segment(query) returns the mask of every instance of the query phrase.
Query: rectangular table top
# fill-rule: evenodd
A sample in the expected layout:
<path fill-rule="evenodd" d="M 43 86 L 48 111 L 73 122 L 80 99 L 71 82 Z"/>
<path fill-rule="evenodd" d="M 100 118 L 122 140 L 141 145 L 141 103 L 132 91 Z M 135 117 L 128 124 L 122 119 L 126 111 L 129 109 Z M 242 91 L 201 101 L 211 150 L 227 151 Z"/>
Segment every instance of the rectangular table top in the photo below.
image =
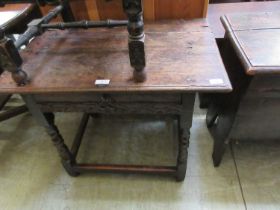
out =
<path fill-rule="evenodd" d="M 168 21 L 157 23 L 146 24 L 145 29 L 146 37 L 145 41 L 147 65 L 146 67 L 147 75 L 147 80 L 142 83 L 135 83 L 132 79 L 132 70 L 129 61 L 127 42 L 128 36 L 126 28 L 81 30 L 49 31 L 34 39 L 27 48 L 21 52 L 24 62 L 23 68 L 28 74 L 30 79 L 30 83 L 22 87 L 18 87 L 12 80 L 9 72 L 5 72 L 0 78 L 0 93 L 38 93 L 105 92 L 194 92 L 198 91 L 219 92 L 224 92 L 231 91 L 231 86 L 214 39 L 213 35 L 210 30 L 207 23 L 204 19 L 189 21 Z M 110 84 L 105 87 L 99 87 L 95 86 L 95 80 L 106 79 L 110 80 Z"/>
<path fill-rule="evenodd" d="M 208 9 L 207 19 L 213 32 L 215 36 L 215 38 L 223 38 L 225 33 L 225 30 L 220 21 L 220 17 L 226 14 L 228 15 L 230 14 L 239 13 L 261 12 L 278 12 L 280 9 L 280 1 L 257 1 L 251 2 L 253 1 L 249 2 L 243 2 L 225 3 L 221 3 L 209 4 Z"/>
<path fill-rule="evenodd" d="M 280 53 L 280 12 L 263 12 L 261 13 L 235 14 L 225 15 L 227 16 L 222 17 L 222 21 L 225 28 L 228 36 L 233 45 L 235 50 L 239 56 L 245 68 L 246 73 L 250 75 L 261 74 L 271 74 L 280 73 L 280 61 L 279 57 Z"/>

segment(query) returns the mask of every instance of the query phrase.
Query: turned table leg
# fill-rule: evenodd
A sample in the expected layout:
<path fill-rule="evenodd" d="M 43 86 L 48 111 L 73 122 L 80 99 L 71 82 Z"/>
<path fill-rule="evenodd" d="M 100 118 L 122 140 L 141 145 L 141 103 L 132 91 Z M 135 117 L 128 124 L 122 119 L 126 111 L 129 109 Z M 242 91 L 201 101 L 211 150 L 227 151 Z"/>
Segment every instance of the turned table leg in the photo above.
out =
<path fill-rule="evenodd" d="M 141 82 L 145 81 L 146 77 L 145 66 L 146 64 L 145 57 L 144 38 L 145 40 L 144 27 L 143 16 L 142 1 L 140 0 L 123 0 L 123 7 L 124 11 L 128 17 L 128 27 L 127 27 L 129 34 L 129 54 L 131 66 L 134 68 L 133 76 L 135 81 L 137 82 Z"/>
<path fill-rule="evenodd" d="M 183 111 L 178 120 L 178 127 L 179 145 L 178 150 L 177 165 L 176 180 L 179 181 L 183 181 L 185 178 L 187 166 L 187 162 L 188 152 L 190 133 L 190 129 L 192 125 L 193 108 L 194 106 L 195 94 L 190 94 L 186 95 L 183 95 L 182 98 Z"/>
<path fill-rule="evenodd" d="M 57 150 L 62 162 L 63 166 L 70 176 L 76 176 L 80 174 L 74 170 L 72 166 L 76 162 L 74 157 L 71 153 L 67 146 L 65 145 L 64 140 L 57 127 L 55 124 L 55 115 L 52 113 L 43 113 L 40 109 L 31 95 L 22 95 L 22 97 L 28 108 L 30 112 L 41 126 L 45 127 L 46 130 Z"/>

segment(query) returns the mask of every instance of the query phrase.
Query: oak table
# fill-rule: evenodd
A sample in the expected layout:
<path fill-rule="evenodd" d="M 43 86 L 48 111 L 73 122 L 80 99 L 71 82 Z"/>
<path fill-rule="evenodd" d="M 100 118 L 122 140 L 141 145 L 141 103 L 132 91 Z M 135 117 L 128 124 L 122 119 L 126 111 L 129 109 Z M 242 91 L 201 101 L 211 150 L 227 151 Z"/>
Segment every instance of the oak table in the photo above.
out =
<path fill-rule="evenodd" d="M 213 155 L 214 164 L 217 166 L 220 164 L 226 143 L 233 140 L 251 140 L 255 141 L 262 140 L 280 140 L 280 134 L 279 128 L 280 120 L 280 56 L 280 13 L 276 12 L 266 12 L 262 13 L 236 14 L 227 15 L 222 17 L 222 22 L 225 28 L 226 32 L 224 40 L 225 45 L 220 49 L 233 87 L 233 93 L 222 95 L 219 94 L 212 98 L 212 103 L 207 114 L 207 124 L 215 139 Z"/>
<path fill-rule="evenodd" d="M 166 174 L 175 175 L 178 181 L 182 181 L 185 176 L 187 164 L 187 155 L 195 96 L 195 92 L 231 92 L 231 85 L 225 70 L 213 36 L 205 19 L 190 21 L 170 21 L 145 24 L 146 39 L 145 46 L 147 61 L 146 71 L 148 76 L 145 82 L 137 83 L 133 81 L 131 67 L 129 61 L 127 43 L 127 32 L 125 28 L 109 29 L 50 31 L 46 32 L 41 36 L 34 39 L 31 43 L 21 54 L 24 60 L 23 70 L 27 73 L 30 79 L 29 84 L 19 87 L 13 82 L 9 73 L 5 72 L 0 79 L 0 93 L 17 93 L 21 95 L 30 111 L 42 126 L 46 128 L 61 158 L 63 165 L 68 173 L 73 176 L 88 170 L 99 171 L 132 172 Z M 178 157 L 176 166 L 143 166 L 80 164 L 75 161 L 89 117 L 96 114 L 119 114 L 172 115 L 178 122 Z M 81 123 L 71 149 L 66 146 L 63 138 L 55 124 L 53 112 L 80 112 L 84 113 Z"/>
<path fill-rule="evenodd" d="M 207 20 L 209 23 L 211 29 L 214 34 L 215 37 L 219 48 L 221 48 L 224 43 L 224 39 L 225 30 L 220 20 L 220 17 L 226 14 L 236 14 L 234 13 L 242 14 L 252 12 L 276 12 L 280 10 L 280 1 L 266 1 L 264 2 L 247 2 L 223 3 L 209 4 L 208 9 Z M 211 100 L 211 95 L 207 94 L 199 94 L 200 106 L 202 108 L 207 108 Z"/>
<path fill-rule="evenodd" d="M 209 4 L 208 9 L 207 19 L 216 39 L 223 38 L 225 33 L 225 30 L 220 20 L 220 17 L 226 15 L 239 13 L 237 14 L 244 14 L 252 12 L 276 12 L 280 10 L 280 1 L 267 1 L 263 2 L 259 1 L 257 2 L 253 2 L 225 3 Z"/>

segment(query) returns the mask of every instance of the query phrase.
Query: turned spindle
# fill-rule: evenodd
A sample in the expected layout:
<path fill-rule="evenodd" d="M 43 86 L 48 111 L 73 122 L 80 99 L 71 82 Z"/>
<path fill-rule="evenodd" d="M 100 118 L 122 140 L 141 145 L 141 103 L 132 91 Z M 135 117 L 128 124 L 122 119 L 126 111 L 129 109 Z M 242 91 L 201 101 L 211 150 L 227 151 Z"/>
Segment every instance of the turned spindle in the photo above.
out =
<path fill-rule="evenodd" d="M 128 25 L 127 27 L 129 35 L 129 39 L 128 43 L 129 49 L 130 65 L 134 68 L 133 77 L 136 82 L 141 82 L 145 81 L 146 77 L 145 66 L 146 64 L 145 59 L 145 55 L 144 38 L 145 40 L 144 27 L 143 16 L 142 1 L 140 0 L 123 0 L 123 8 L 128 18 Z"/>

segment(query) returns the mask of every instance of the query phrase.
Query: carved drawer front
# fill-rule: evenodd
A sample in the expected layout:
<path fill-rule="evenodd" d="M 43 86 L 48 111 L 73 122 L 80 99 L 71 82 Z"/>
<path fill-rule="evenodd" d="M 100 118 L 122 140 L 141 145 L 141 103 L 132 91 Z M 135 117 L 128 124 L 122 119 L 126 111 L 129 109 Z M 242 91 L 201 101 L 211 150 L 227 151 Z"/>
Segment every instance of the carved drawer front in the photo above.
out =
<path fill-rule="evenodd" d="M 80 94 L 62 94 L 34 95 L 35 99 L 40 106 L 43 112 L 86 112 L 90 113 L 113 114 L 168 114 L 177 115 L 182 112 L 182 102 L 180 94 L 136 94 L 132 93 L 124 94 L 96 94 L 92 93 Z"/>
<path fill-rule="evenodd" d="M 177 93 L 176 94 L 166 93 L 128 93 L 124 94 L 114 93 L 103 94 L 99 93 L 75 93 L 71 94 L 54 94 L 36 95 L 34 96 L 36 101 L 39 103 L 47 103 L 56 102 L 54 103 L 65 102 L 75 103 L 82 102 L 99 102 L 101 103 L 106 101 L 109 102 L 139 102 L 160 103 L 164 102 L 171 103 L 181 103 L 181 95 Z"/>

